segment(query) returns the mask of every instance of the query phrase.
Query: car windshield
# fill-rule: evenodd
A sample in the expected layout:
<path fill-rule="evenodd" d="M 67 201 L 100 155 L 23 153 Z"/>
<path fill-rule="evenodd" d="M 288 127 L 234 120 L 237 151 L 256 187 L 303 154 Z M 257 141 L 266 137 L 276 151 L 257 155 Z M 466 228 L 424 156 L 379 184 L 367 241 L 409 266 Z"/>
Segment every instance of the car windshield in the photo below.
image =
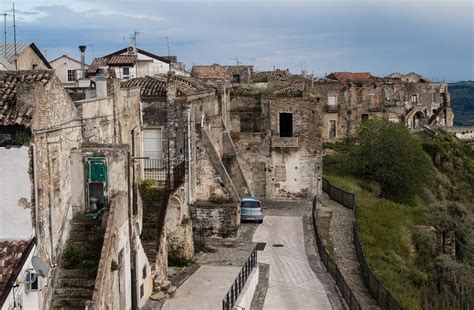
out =
<path fill-rule="evenodd" d="M 259 202 L 257 201 L 242 201 L 242 208 L 259 208 Z"/>

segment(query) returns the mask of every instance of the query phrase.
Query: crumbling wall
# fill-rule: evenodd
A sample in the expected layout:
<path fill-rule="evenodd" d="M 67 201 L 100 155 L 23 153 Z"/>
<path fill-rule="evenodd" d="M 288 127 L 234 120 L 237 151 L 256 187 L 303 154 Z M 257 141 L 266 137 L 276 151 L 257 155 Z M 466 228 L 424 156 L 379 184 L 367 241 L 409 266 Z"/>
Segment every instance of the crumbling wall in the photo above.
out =
<path fill-rule="evenodd" d="M 222 204 L 214 204 L 207 202 L 201 202 L 190 206 L 193 223 L 193 229 L 203 233 L 204 236 L 213 237 L 219 236 L 225 238 L 230 237 L 234 237 L 237 235 L 240 224 L 240 209 L 238 203 Z"/>

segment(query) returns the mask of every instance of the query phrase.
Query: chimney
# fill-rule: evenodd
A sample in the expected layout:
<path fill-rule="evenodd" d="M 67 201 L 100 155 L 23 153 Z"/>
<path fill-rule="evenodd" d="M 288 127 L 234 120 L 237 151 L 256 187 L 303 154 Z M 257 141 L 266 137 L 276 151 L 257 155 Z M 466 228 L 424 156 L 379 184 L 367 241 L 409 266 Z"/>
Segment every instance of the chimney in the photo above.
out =
<path fill-rule="evenodd" d="M 107 97 L 107 72 L 105 68 L 100 68 L 97 70 L 96 79 L 96 97 L 99 98 L 103 98 Z"/>
<path fill-rule="evenodd" d="M 81 45 L 80 44 L 79 49 L 81 53 L 81 78 L 85 78 L 85 53 L 86 47 L 85 45 Z"/>

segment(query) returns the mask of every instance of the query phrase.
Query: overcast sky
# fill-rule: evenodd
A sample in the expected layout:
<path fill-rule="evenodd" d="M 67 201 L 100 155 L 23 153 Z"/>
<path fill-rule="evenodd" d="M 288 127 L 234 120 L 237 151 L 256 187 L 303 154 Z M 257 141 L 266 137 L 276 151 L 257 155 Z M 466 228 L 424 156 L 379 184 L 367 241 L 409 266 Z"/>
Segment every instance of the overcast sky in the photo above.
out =
<path fill-rule="evenodd" d="M 383 76 L 396 71 L 404 73 L 414 71 L 436 80 L 474 80 L 474 45 L 473 32 L 474 9 L 472 0 L 258 0 L 249 1 L 219 0 L 126 0 L 21 0 L 15 2 L 17 13 L 17 41 L 34 41 L 50 60 L 65 53 L 79 59 L 78 44 L 92 45 L 87 48 L 87 60 L 105 55 L 130 45 L 130 34 L 136 30 L 140 32 L 138 36 L 138 47 L 160 55 L 167 55 L 167 37 L 169 38 L 170 54 L 175 55 L 190 68 L 194 64 L 235 64 L 235 58 L 246 64 L 253 64 L 258 71 L 276 68 L 287 68 L 296 73 L 306 66 L 309 73 L 319 76 L 335 71 L 369 71 L 376 75 Z M 13 25 L 9 15 L 7 28 L 8 40 L 13 41 Z M 11 1 L 2 0 L 2 11 L 11 14 Z"/>

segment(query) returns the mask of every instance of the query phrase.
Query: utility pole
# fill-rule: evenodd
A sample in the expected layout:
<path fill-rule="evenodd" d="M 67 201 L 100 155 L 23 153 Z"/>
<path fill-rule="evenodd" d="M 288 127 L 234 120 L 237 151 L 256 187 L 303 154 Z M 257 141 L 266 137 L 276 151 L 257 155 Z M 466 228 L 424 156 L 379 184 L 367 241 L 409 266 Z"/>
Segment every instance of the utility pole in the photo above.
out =
<path fill-rule="evenodd" d="M 14 37 L 14 44 L 15 62 L 15 69 L 18 70 L 18 62 L 16 58 L 17 57 L 17 53 L 16 36 L 16 28 L 15 11 L 15 7 L 13 2 L 13 19 Z"/>
<path fill-rule="evenodd" d="M 6 53 L 7 49 L 7 15 L 8 14 L 4 13 L 4 56 L 6 60 L 7 51 Z"/>
<path fill-rule="evenodd" d="M 242 63 L 241 60 L 240 62 L 238 57 L 231 59 L 228 60 L 235 60 L 236 61 L 236 65 L 238 65 Z"/>

